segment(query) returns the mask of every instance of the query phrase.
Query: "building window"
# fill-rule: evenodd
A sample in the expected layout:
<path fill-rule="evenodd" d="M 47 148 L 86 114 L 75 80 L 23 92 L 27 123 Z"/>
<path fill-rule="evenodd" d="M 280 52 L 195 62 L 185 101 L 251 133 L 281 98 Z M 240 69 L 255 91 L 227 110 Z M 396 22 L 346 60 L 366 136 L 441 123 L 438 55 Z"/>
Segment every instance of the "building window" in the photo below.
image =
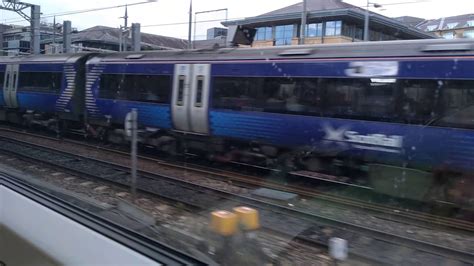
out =
<path fill-rule="evenodd" d="M 257 32 L 256 35 L 255 40 L 259 41 L 268 40 L 272 40 L 272 27 L 259 27 L 261 28 L 257 28 Z"/>
<path fill-rule="evenodd" d="M 344 23 L 342 25 L 342 31 L 341 35 L 350 37 L 354 37 L 355 31 L 354 33 L 355 29 L 355 26 L 353 25 L 351 25 Z"/>
<path fill-rule="evenodd" d="M 325 36 L 336 36 L 341 34 L 341 30 L 342 22 L 340 21 L 330 21 L 326 22 Z"/>
<path fill-rule="evenodd" d="M 435 29 L 439 26 L 437 25 L 431 25 L 427 26 L 427 31 L 432 31 L 437 30 Z"/>
<path fill-rule="evenodd" d="M 283 25 L 281 26 L 276 26 L 275 37 L 275 45 L 291 45 L 291 43 L 293 36 L 294 29 L 294 25 Z"/>
<path fill-rule="evenodd" d="M 453 31 L 450 31 L 442 33 L 442 37 L 445 39 L 454 39 L 455 37 L 454 33 Z"/>
<path fill-rule="evenodd" d="M 448 23 L 446 27 L 448 29 L 453 29 L 459 24 L 456 22 L 454 23 Z"/>
<path fill-rule="evenodd" d="M 306 34 L 307 37 L 321 37 L 322 35 L 322 31 L 323 27 L 322 23 L 313 23 L 307 25 Z"/>
<path fill-rule="evenodd" d="M 474 39 L 474 30 L 465 30 L 464 33 L 464 37 L 466 38 L 470 38 Z"/>
<path fill-rule="evenodd" d="M 363 38 L 363 29 L 359 27 L 356 27 L 355 32 L 354 38 L 357 39 L 362 40 Z"/>

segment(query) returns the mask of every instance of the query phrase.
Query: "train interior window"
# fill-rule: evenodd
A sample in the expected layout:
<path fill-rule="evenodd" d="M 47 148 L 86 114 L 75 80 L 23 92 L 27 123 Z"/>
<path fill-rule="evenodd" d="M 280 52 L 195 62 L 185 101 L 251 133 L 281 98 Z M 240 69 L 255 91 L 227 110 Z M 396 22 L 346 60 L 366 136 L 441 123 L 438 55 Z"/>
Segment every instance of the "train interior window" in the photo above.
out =
<path fill-rule="evenodd" d="M 257 108 L 256 101 L 258 97 L 259 89 L 261 87 L 263 79 L 261 78 L 233 78 L 235 77 L 223 78 L 219 77 L 214 80 L 213 93 L 213 105 L 215 108 L 219 108 L 237 110 L 250 110 L 263 111 L 263 108 Z"/>
<path fill-rule="evenodd" d="M 400 106 L 400 115 L 404 120 L 405 123 L 416 124 L 428 124 L 435 116 L 435 102 L 438 86 L 438 82 L 434 80 L 401 80 L 399 86 L 401 93 L 399 98 Z"/>
<path fill-rule="evenodd" d="M 201 76 L 197 76 L 197 85 L 196 92 L 195 107 L 201 107 L 202 105 L 203 90 L 204 82 L 204 76 L 200 75 Z"/>
<path fill-rule="evenodd" d="M 100 82 L 99 98 L 118 99 L 125 100 L 158 103 L 169 103 L 171 90 L 171 76 L 155 75 L 131 75 L 109 74 L 101 75 Z"/>
<path fill-rule="evenodd" d="M 227 77 L 219 77 L 214 79 L 213 94 L 213 107 L 217 108 L 237 110 L 309 115 L 368 120 L 404 123 L 425 124 L 432 120 L 435 114 L 437 82 L 433 80 L 368 79 L 298 78 L 251 78 L 243 79 Z"/>
<path fill-rule="evenodd" d="M 178 81 L 178 92 L 176 105 L 181 106 L 183 105 L 184 96 L 185 82 L 186 77 L 184 75 L 180 75 Z"/>
<path fill-rule="evenodd" d="M 21 72 L 19 76 L 18 87 L 18 91 L 42 92 L 55 93 L 59 93 L 61 87 L 62 73 L 60 72 Z"/>
<path fill-rule="evenodd" d="M 470 80 L 465 80 L 463 81 L 444 81 L 443 83 L 441 107 L 442 109 L 442 114 L 435 124 L 437 125 L 444 126 L 468 128 L 474 128 L 474 81 Z"/>

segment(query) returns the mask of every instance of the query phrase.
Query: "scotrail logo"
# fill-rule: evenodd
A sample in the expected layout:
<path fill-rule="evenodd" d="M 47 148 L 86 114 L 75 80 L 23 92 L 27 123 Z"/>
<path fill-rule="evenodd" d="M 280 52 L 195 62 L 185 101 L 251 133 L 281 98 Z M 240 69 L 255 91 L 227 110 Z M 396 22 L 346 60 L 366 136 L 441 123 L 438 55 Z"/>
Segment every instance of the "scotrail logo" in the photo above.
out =
<path fill-rule="evenodd" d="M 403 145 L 403 136 L 396 135 L 392 135 L 388 136 L 384 134 L 360 134 L 359 132 L 351 130 L 347 127 L 342 127 L 336 129 L 326 124 L 323 128 L 325 132 L 324 141 L 337 142 L 341 147 L 350 144 L 353 148 L 379 151 L 395 153 L 400 153 Z"/>

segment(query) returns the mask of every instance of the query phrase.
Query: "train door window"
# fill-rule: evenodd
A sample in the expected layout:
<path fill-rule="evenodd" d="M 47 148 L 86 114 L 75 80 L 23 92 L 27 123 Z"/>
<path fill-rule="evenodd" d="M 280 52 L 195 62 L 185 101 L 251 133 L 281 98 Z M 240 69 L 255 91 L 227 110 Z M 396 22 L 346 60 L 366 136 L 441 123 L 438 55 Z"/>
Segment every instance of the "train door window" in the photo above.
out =
<path fill-rule="evenodd" d="M 434 125 L 467 128 L 474 128 L 474 81 L 470 80 L 456 81 L 442 81 L 443 85 L 443 90 L 441 98 L 441 113 Z"/>
<path fill-rule="evenodd" d="M 6 79 L 5 87 L 8 88 L 10 83 L 10 74 L 8 73 L 7 72 Z"/>
<path fill-rule="evenodd" d="M 185 83 L 186 76 L 182 75 L 180 75 L 178 81 L 178 92 L 176 103 L 176 105 L 181 106 L 183 106 L 184 95 Z"/>
<path fill-rule="evenodd" d="M 12 87 L 15 88 L 16 86 L 17 78 L 17 74 L 18 73 L 14 72 L 13 77 L 13 82 Z"/>
<path fill-rule="evenodd" d="M 201 107 L 202 105 L 203 90 L 204 84 L 204 76 L 200 75 L 198 76 L 197 77 L 196 93 L 195 106 L 196 107 Z"/>

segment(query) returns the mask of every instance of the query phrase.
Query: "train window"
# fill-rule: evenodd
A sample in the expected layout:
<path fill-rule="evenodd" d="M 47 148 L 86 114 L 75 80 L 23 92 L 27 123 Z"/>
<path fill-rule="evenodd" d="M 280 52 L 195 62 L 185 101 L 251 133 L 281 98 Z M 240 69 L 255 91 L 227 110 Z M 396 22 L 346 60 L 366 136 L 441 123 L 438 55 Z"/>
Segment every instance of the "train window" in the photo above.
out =
<path fill-rule="evenodd" d="M 401 94 L 399 96 L 398 101 L 399 115 L 405 123 L 414 124 L 425 124 L 430 123 L 435 116 L 435 103 L 438 85 L 438 82 L 434 80 L 401 80 L 398 85 Z"/>
<path fill-rule="evenodd" d="M 202 105 L 203 90 L 204 82 L 204 76 L 200 75 L 201 76 L 197 76 L 196 95 L 195 103 L 195 107 L 201 107 Z"/>
<path fill-rule="evenodd" d="M 130 82 L 126 82 L 128 89 L 133 91 L 134 87 L 137 94 L 132 98 L 137 101 L 157 103 L 170 103 L 171 83 L 171 76 L 145 75 L 134 75 L 136 76 L 129 75 Z"/>
<path fill-rule="evenodd" d="M 122 90 L 124 78 L 124 75 L 112 75 L 106 74 L 108 75 L 102 75 L 101 74 L 100 79 L 99 98 L 112 99 L 116 99 L 122 96 L 123 95 L 119 92 L 122 91 Z"/>
<path fill-rule="evenodd" d="M 396 86 L 392 80 L 360 79 L 324 79 L 321 81 L 324 85 L 321 93 L 324 100 L 323 113 L 327 116 L 351 118 L 369 120 L 382 120 L 380 121 L 392 120 L 396 110 L 395 100 Z"/>
<path fill-rule="evenodd" d="M 101 75 L 100 82 L 99 98 L 116 99 L 134 101 L 158 103 L 169 103 L 171 88 L 171 76 L 155 75 L 131 75 L 109 74 Z"/>
<path fill-rule="evenodd" d="M 17 74 L 18 73 L 14 72 L 13 77 L 13 83 L 12 87 L 15 88 L 16 88 L 17 78 Z"/>
<path fill-rule="evenodd" d="M 434 124 L 441 126 L 445 126 L 465 128 L 474 128 L 474 81 L 465 81 L 443 81 L 443 89 L 441 103 L 441 114 L 438 119 Z"/>
<path fill-rule="evenodd" d="M 263 78 L 248 78 L 244 79 L 237 77 L 219 77 L 214 79 L 213 96 L 213 107 L 216 108 L 239 110 L 262 110 L 262 108 L 257 109 L 257 99 L 259 95 L 259 89 L 263 84 Z"/>
<path fill-rule="evenodd" d="M 9 86 L 10 79 L 10 75 L 8 72 L 6 76 L 6 80 L 5 87 L 8 88 Z"/>
<path fill-rule="evenodd" d="M 430 123 L 435 116 L 436 99 L 438 84 L 435 80 L 360 79 L 303 78 L 279 78 L 274 77 L 260 78 L 250 78 L 244 79 L 225 77 L 219 77 L 214 80 L 213 95 L 213 107 L 217 108 L 248 111 L 258 111 L 278 113 L 345 118 L 366 120 L 416 124 L 423 124 Z"/>
<path fill-rule="evenodd" d="M 186 77 L 184 75 L 180 75 L 179 77 L 178 84 L 178 93 L 177 98 L 176 105 L 181 106 L 183 105 L 184 93 L 185 85 L 185 81 Z"/>
<path fill-rule="evenodd" d="M 58 93 L 61 87 L 62 73 L 60 72 L 21 72 L 19 76 L 18 87 L 18 91 L 41 92 L 54 93 Z"/>
<path fill-rule="evenodd" d="M 4 82 L 5 72 L 0 72 L 0 86 L 2 86 L 3 88 Z"/>
<path fill-rule="evenodd" d="M 395 109 L 395 85 L 391 82 L 382 81 L 372 82 L 368 79 L 360 80 L 326 79 L 314 78 L 252 78 L 248 79 L 226 78 L 217 78 L 214 82 L 213 107 L 238 110 L 250 110 L 277 113 L 296 114 L 318 116 L 349 117 L 367 119 L 388 120 L 393 116 Z"/>

